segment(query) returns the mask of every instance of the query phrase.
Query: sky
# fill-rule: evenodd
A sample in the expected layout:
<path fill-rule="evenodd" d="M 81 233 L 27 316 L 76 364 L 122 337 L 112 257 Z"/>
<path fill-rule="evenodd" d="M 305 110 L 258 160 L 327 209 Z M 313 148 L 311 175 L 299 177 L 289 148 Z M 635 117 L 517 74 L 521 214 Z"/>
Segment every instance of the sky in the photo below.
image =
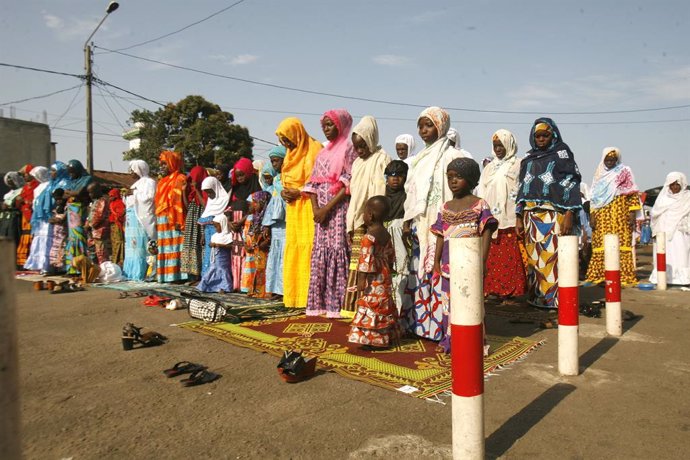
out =
<path fill-rule="evenodd" d="M 415 121 L 424 106 L 436 105 L 450 109 L 451 125 L 460 131 L 462 147 L 479 159 L 491 155 L 491 134 L 502 127 L 516 134 L 520 156 L 529 149 L 528 135 L 532 122 L 540 116 L 552 116 L 576 157 L 585 181 L 590 183 L 604 147 L 617 146 L 622 151 L 623 162 L 631 167 L 641 190 L 660 185 L 669 171 L 680 171 L 690 176 L 690 45 L 690 3 L 686 0 L 629 0 L 531 1 L 415 1 L 387 0 L 313 1 L 245 0 L 199 24 L 190 25 L 234 4 L 239 0 L 123 0 L 95 34 L 94 72 L 99 79 L 135 94 L 158 102 L 175 102 L 191 94 L 201 95 L 229 112 L 257 138 L 276 143 L 275 128 L 284 117 L 299 116 L 312 136 L 324 140 L 318 120 L 327 109 L 347 108 L 356 121 L 368 114 L 378 118 L 381 145 L 392 155 L 397 134 L 412 133 L 421 149 Z M 0 62 L 80 75 L 84 73 L 83 44 L 105 13 L 107 0 L 3 0 L 0 21 Z M 7 118 L 12 107 L 16 118 L 41 121 L 45 110 L 59 160 L 85 159 L 85 92 L 78 78 L 0 66 L 0 109 Z M 129 112 L 140 107 L 155 111 L 159 106 L 116 89 L 94 87 L 94 168 L 126 172 L 122 154 L 129 146 L 119 135 L 128 128 Z M 272 145 L 256 140 L 254 155 L 263 159 Z M 224 78 L 174 68 L 162 62 L 228 77 Z M 138 46 L 131 47 L 187 27 L 184 31 Z M 48 97 L 6 104 L 71 88 Z M 321 96 L 296 89 L 329 94 Z"/>

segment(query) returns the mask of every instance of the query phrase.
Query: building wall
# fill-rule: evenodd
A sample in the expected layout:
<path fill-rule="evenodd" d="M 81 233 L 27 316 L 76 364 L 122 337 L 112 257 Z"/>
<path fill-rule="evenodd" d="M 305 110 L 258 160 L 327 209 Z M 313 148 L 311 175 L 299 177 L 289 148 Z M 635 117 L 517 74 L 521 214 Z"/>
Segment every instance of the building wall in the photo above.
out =
<path fill-rule="evenodd" d="M 45 124 L 15 119 L 0 117 L 0 172 L 15 171 L 28 163 L 35 165 L 50 166 L 55 160 L 54 149 L 51 149 L 51 135 L 49 126 Z"/>

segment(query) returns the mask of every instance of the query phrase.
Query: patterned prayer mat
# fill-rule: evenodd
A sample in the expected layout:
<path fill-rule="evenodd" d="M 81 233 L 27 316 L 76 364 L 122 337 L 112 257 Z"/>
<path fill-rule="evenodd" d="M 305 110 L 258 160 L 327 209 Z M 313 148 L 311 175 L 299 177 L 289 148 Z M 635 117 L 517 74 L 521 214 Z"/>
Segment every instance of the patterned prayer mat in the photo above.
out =
<path fill-rule="evenodd" d="M 450 356 L 437 349 L 437 342 L 416 338 L 404 339 L 399 346 L 387 350 L 375 351 L 365 351 L 347 341 L 346 336 L 349 331 L 349 320 L 333 320 L 320 317 L 301 316 L 246 322 L 241 324 L 188 322 L 177 326 L 211 336 L 235 345 L 279 356 L 288 350 L 299 349 L 307 356 L 318 356 L 318 367 L 335 372 L 346 377 L 391 390 L 398 390 L 417 398 L 430 398 L 451 390 L 451 369 Z M 490 354 L 484 361 L 484 372 L 486 376 L 521 359 L 543 343 L 518 337 L 512 338 L 489 336 Z"/>

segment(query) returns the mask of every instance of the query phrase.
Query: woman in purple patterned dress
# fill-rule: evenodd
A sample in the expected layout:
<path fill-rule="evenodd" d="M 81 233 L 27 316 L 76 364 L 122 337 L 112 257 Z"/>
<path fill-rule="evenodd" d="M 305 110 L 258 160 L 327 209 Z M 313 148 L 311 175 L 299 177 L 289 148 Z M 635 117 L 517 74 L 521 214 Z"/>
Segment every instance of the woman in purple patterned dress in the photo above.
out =
<path fill-rule="evenodd" d="M 350 255 L 346 231 L 346 217 L 349 200 L 347 194 L 351 176 L 351 168 L 355 155 L 350 136 L 352 117 L 345 109 L 328 110 L 321 118 L 322 129 L 329 142 L 318 154 L 309 182 L 305 186 L 302 192 L 310 195 L 314 215 L 315 229 L 314 241 L 311 258 L 311 269 L 306 314 L 313 316 L 326 314 L 330 318 L 339 318 L 347 282 L 349 259 Z"/>

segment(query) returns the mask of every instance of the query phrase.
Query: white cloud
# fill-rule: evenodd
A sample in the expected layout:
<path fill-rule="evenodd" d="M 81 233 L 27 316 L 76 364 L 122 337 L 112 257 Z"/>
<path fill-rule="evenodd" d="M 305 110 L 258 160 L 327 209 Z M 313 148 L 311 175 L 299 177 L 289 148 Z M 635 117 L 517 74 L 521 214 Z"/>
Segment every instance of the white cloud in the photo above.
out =
<path fill-rule="evenodd" d="M 410 59 L 405 56 L 388 54 L 373 56 L 372 59 L 373 62 L 380 65 L 391 66 L 402 66 L 408 63 Z"/>
<path fill-rule="evenodd" d="M 250 54 L 242 54 L 235 56 L 230 56 L 222 54 L 215 54 L 213 55 L 209 55 L 208 58 L 214 60 L 229 64 L 234 66 L 250 64 L 257 61 L 259 58 L 259 56 Z"/>
<path fill-rule="evenodd" d="M 99 18 L 77 18 L 73 17 L 67 18 L 63 18 L 45 11 L 41 12 L 46 27 L 53 31 L 60 41 L 67 41 L 75 39 L 85 40 L 91 34 L 98 24 Z M 107 26 L 105 25 L 101 26 L 101 30 L 107 30 Z"/>

